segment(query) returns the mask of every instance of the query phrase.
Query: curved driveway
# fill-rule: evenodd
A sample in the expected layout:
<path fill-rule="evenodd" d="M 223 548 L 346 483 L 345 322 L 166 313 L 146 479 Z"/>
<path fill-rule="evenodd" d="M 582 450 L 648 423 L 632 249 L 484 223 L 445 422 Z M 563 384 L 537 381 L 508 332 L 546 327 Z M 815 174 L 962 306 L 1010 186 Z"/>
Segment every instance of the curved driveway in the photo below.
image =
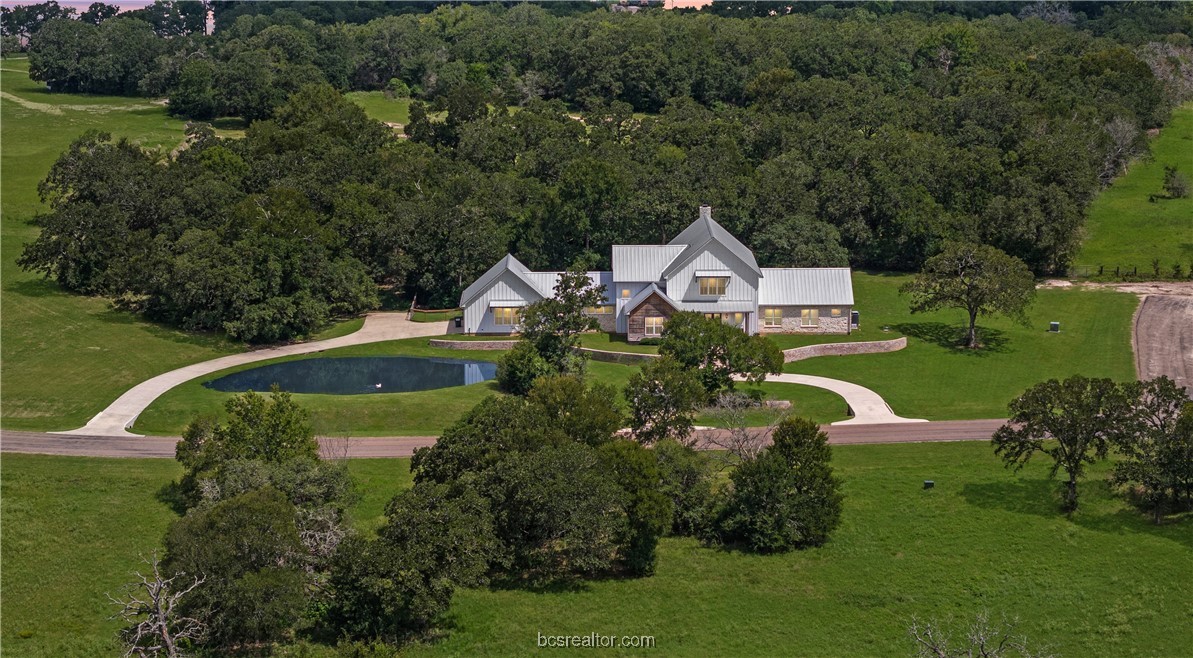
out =
<path fill-rule="evenodd" d="M 850 409 L 853 417 L 847 420 L 832 423 L 833 426 L 914 423 L 929 422 L 923 419 L 908 419 L 896 415 L 878 394 L 862 386 L 839 380 L 815 376 L 783 373 L 776 375 L 767 375 L 766 382 L 798 384 L 830 390 L 844 398 Z"/>
<path fill-rule="evenodd" d="M 231 367 L 285 356 L 305 354 L 343 347 L 412 337 L 442 335 L 447 333 L 446 322 L 418 323 L 406 319 L 404 313 L 375 313 L 367 315 L 361 328 L 352 334 L 326 340 L 292 344 L 241 353 L 194 364 L 164 373 L 134 386 L 94 417 L 83 427 L 55 434 L 130 438 L 140 436 L 127 431 L 139 414 L 157 398 L 169 390 L 187 381 Z"/>

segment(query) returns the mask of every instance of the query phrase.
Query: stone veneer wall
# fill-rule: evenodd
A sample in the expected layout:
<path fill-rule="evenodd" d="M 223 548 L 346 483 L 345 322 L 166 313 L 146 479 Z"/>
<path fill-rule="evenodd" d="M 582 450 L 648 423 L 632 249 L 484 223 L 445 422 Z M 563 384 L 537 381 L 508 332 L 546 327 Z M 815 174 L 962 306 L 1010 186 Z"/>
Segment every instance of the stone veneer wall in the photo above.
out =
<path fill-rule="evenodd" d="M 660 316 L 667 319 L 674 313 L 674 309 L 660 298 L 657 294 L 652 294 L 629 315 L 627 322 L 627 341 L 632 342 L 637 342 L 645 338 L 645 317 L 650 316 Z"/>
<path fill-rule="evenodd" d="M 468 341 L 444 339 L 429 339 L 429 346 L 439 348 L 461 350 L 504 350 L 511 349 L 517 344 L 518 340 Z"/>
<path fill-rule="evenodd" d="M 775 308 L 768 306 L 760 306 L 758 311 L 759 325 L 759 332 L 765 334 L 782 333 L 821 334 L 847 334 L 850 330 L 850 313 L 853 307 L 845 306 L 822 306 L 818 307 L 796 306 L 782 306 L 783 314 L 782 327 L 766 327 L 762 325 L 765 319 L 764 308 Z M 814 327 L 804 327 L 800 325 L 800 311 L 806 308 L 817 308 L 819 312 L 818 325 Z M 831 308 L 839 308 L 842 314 L 835 318 L 831 316 Z"/>
<path fill-rule="evenodd" d="M 595 318 L 599 323 L 601 331 L 608 333 L 616 332 L 616 317 L 614 313 L 600 314 L 586 314 L 587 316 Z"/>
<path fill-rule="evenodd" d="M 899 351 L 907 346 L 907 337 L 901 337 L 892 340 L 836 343 L 827 343 L 787 349 L 783 351 L 785 362 L 792 362 L 815 357 L 833 355 L 848 355 Z"/>

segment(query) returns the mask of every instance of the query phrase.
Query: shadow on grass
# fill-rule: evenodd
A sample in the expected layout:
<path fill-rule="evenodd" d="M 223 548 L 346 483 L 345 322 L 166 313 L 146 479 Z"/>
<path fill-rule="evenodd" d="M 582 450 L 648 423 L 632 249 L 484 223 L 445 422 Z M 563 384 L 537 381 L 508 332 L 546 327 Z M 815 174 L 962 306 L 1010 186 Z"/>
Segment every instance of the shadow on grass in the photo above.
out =
<path fill-rule="evenodd" d="M 96 315 L 99 321 L 108 324 L 133 326 L 137 325 L 152 337 L 170 342 L 211 348 L 245 346 L 234 341 L 221 334 L 213 332 L 187 331 L 167 326 L 151 321 L 131 312 L 114 308 L 110 308 Z"/>
<path fill-rule="evenodd" d="M 922 323 L 904 323 L 892 325 L 892 328 L 906 335 L 953 350 L 958 353 L 973 356 L 985 356 L 992 353 L 1000 353 L 1006 351 L 1007 339 L 1005 333 L 1001 330 L 978 327 L 978 337 L 982 347 L 975 350 L 969 349 L 964 346 L 966 327 L 936 322 L 924 322 Z"/>
<path fill-rule="evenodd" d="M 52 296 L 74 296 L 51 279 L 39 277 L 32 279 L 26 279 L 13 282 L 7 282 L 4 286 L 4 290 L 11 294 L 32 298 L 44 298 Z"/>
<path fill-rule="evenodd" d="M 1075 525 L 1089 530 L 1120 535 L 1146 534 L 1172 540 L 1193 549 L 1193 534 L 1190 530 L 1193 520 L 1188 515 L 1169 520 L 1159 526 L 1153 523 L 1147 513 L 1132 506 L 1120 507 L 1111 512 L 1091 511 L 1091 501 L 1118 498 L 1104 479 L 1082 480 L 1079 485 L 1080 504 L 1085 503 L 1069 518 Z M 979 508 L 1005 511 L 1036 516 L 1047 519 L 1063 519 L 1065 515 L 1061 508 L 1061 493 L 1064 483 L 1058 479 L 1014 480 L 967 484 L 962 488 L 962 495 L 966 502 Z"/>

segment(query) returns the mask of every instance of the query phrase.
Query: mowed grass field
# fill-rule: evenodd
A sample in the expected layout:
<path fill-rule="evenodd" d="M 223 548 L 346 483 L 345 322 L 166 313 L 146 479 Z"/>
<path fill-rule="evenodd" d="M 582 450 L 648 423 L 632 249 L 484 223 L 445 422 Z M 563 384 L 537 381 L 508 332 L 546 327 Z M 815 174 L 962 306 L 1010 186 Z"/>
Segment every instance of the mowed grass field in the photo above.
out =
<path fill-rule="evenodd" d="M 957 309 L 910 315 L 907 300 L 897 290 L 910 275 L 854 274 L 854 292 L 861 314 L 862 330 L 854 334 L 872 340 L 906 334 L 909 345 L 901 351 L 866 355 L 821 357 L 787 364 L 784 371 L 837 378 L 865 386 L 879 393 L 898 415 L 933 420 L 1006 417 L 1008 402 L 1032 385 L 1050 378 L 1062 379 L 1075 374 L 1126 381 L 1135 380 L 1131 340 L 1131 320 L 1139 299 L 1130 294 L 1077 287 L 1040 289 L 1024 326 L 1004 318 L 981 318 L 978 323 L 986 346 L 976 351 L 955 346 L 964 329 L 964 312 Z M 1062 323 L 1060 333 L 1047 332 L 1050 320 Z"/>
<path fill-rule="evenodd" d="M 100 130 L 127 137 L 148 148 L 175 149 L 183 139 L 183 122 L 169 117 L 163 107 L 148 100 L 46 93 L 42 85 L 28 80 L 26 59 L 4 59 L 0 65 L 0 116 L 2 217 L 0 221 L 0 275 L 2 292 L 0 357 L 5 365 L 0 422 L 8 429 L 62 430 L 80 426 L 125 390 L 143 380 L 170 369 L 236 351 L 239 347 L 215 336 L 186 333 L 143 321 L 130 314 L 114 311 L 106 300 L 73 295 L 37 274 L 23 271 L 15 264 L 24 244 L 36 236 L 38 229 L 29 222 L 43 207 L 36 188 L 62 151 L 86 130 Z"/>
<path fill-rule="evenodd" d="M 316 433 L 329 436 L 437 435 L 487 396 L 501 394 L 494 381 L 470 385 L 408 393 L 345 395 L 295 394 L 294 399 L 310 412 Z M 145 434 L 178 435 L 197 414 L 207 414 L 224 417 L 223 404 L 234 395 L 204 387 L 203 383 L 236 372 L 263 365 L 259 363 L 225 370 L 186 383 L 169 391 L 150 405 L 137 420 L 132 430 Z M 271 360 L 264 364 L 319 357 L 412 356 L 462 358 L 494 362 L 505 352 L 484 350 L 462 351 L 428 347 L 427 338 L 412 338 L 329 350 L 315 354 Z M 811 387 L 768 383 L 761 386 L 766 396 L 792 401 L 795 412 L 822 422 L 831 422 L 847 418 L 844 401 L 834 393 Z M 587 373 L 589 381 L 607 383 L 621 390 L 638 366 L 589 361 Z M 761 411 L 752 416 L 754 422 L 765 425 L 769 416 Z M 697 420 L 702 424 L 715 424 L 715 418 L 703 417 Z"/>
<path fill-rule="evenodd" d="M 1193 266 L 1193 196 L 1180 199 L 1161 198 L 1149 203 L 1149 195 L 1163 195 L 1164 166 L 1175 166 L 1188 180 L 1193 181 L 1193 103 L 1174 109 L 1170 123 L 1150 143 L 1151 157 L 1134 162 L 1126 173 L 1100 194 L 1091 204 L 1086 229 L 1087 238 L 1073 264 L 1096 269 L 1100 265 L 1111 271 L 1116 267 L 1137 267 L 1142 278 L 1154 278 L 1152 259 L 1159 259 L 1162 277 L 1171 277 L 1173 265 L 1179 263 L 1187 276 Z"/>
<path fill-rule="evenodd" d="M 1057 483 L 1048 480 L 1046 463 L 1036 460 L 1018 474 L 1004 470 L 986 442 L 835 447 L 833 461 L 846 495 L 842 525 L 823 548 L 775 556 L 758 556 L 703 547 L 690 539 L 663 539 L 656 576 L 640 579 L 594 581 L 562 591 L 468 590 L 456 594 L 443 639 L 410 647 L 404 655 L 522 655 L 534 652 L 537 634 L 654 635 L 658 655 L 906 656 L 912 652 L 904 630 L 912 617 L 935 618 L 959 628 L 980 611 L 1020 618 L 1022 633 L 1060 656 L 1182 656 L 1193 644 L 1193 533 L 1189 518 L 1156 526 L 1112 494 L 1104 483 L 1108 464 L 1097 465 L 1082 486 L 1082 509 L 1069 520 L 1057 511 Z M 6 656 L 37 658 L 112 655 L 116 628 L 104 592 L 115 592 L 143 555 L 156 548 L 173 514 L 153 493 L 180 473 L 174 461 L 65 458 L 4 455 L 3 506 L 4 593 L 0 636 Z M 379 526 L 385 500 L 409 485 L 408 460 L 356 460 L 349 463 L 365 495 L 352 512 L 353 524 L 365 533 Z M 326 647 L 307 647 L 281 655 L 332 656 Z M 934 479 L 937 487 L 923 491 L 923 479 Z"/>

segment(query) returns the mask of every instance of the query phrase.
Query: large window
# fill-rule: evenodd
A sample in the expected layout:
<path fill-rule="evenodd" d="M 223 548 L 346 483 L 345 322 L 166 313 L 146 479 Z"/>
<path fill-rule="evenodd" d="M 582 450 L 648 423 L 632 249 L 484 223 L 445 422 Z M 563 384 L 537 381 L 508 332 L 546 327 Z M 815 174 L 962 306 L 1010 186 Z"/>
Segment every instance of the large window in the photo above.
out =
<path fill-rule="evenodd" d="M 783 313 L 781 308 L 765 308 L 764 311 L 763 326 L 768 327 L 782 327 Z"/>
<path fill-rule="evenodd" d="M 704 316 L 708 319 L 716 320 L 720 321 L 723 317 L 721 313 L 705 313 Z"/>
<path fill-rule="evenodd" d="M 745 318 L 745 314 L 741 312 L 737 312 L 735 313 L 728 313 L 724 314 L 723 320 L 725 323 L 735 327 L 742 328 Z"/>
<path fill-rule="evenodd" d="M 717 276 L 719 277 L 698 277 L 699 291 L 701 295 L 712 296 L 721 296 L 725 295 L 729 278 Z"/>
<path fill-rule="evenodd" d="M 644 334 L 649 337 L 654 337 L 661 336 L 665 319 L 665 318 L 658 316 L 649 316 L 645 318 L 645 327 Z"/>
<path fill-rule="evenodd" d="M 498 326 L 513 326 L 518 323 L 519 315 L 519 309 L 512 307 L 499 307 L 493 309 L 494 319 L 494 324 Z"/>
<path fill-rule="evenodd" d="M 602 305 L 600 306 L 592 306 L 584 308 L 584 313 L 591 315 L 608 315 L 613 314 L 615 308 L 611 305 Z"/>
<path fill-rule="evenodd" d="M 819 311 L 815 308 L 806 309 L 801 309 L 801 321 L 800 323 L 802 327 L 817 327 L 819 324 Z"/>

